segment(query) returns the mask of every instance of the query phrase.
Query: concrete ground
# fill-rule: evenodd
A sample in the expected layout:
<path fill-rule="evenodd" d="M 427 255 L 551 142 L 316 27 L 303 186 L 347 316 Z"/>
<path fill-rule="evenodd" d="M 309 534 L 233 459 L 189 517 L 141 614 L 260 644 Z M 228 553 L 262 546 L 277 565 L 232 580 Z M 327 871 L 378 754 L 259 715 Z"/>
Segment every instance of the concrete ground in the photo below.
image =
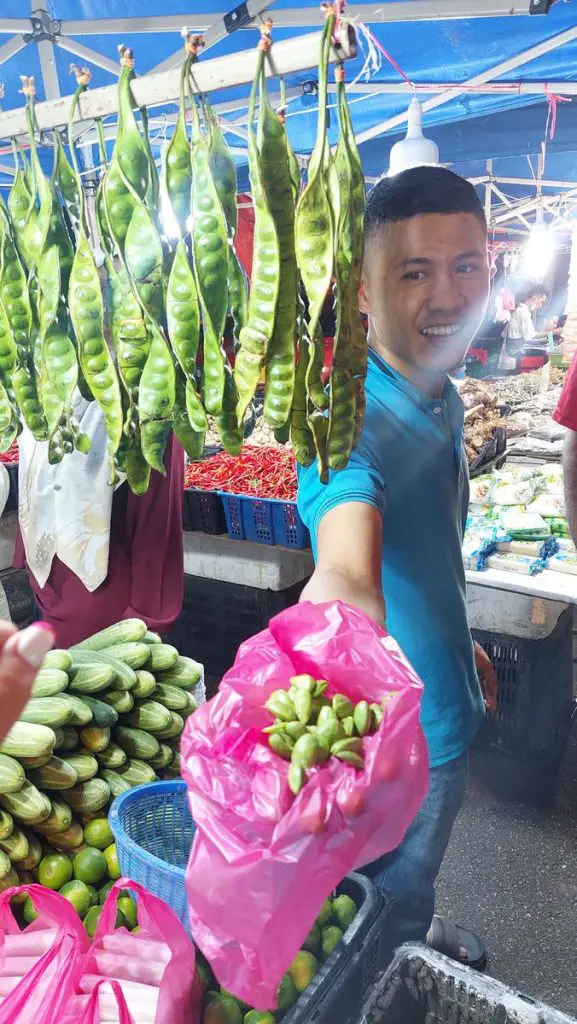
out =
<path fill-rule="evenodd" d="M 504 795 L 501 783 L 507 778 L 507 762 L 499 765 L 496 788 L 486 785 L 487 757 L 478 753 L 473 754 L 468 797 L 459 818 L 440 875 L 437 892 L 437 909 L 483 936 L 489 955 L 488 974 L 577 1018 L 577 972 L 574 965 L 577 944 L 577 731 L 574 727 L 560 778 L 559 792 L 551 807 L 539 808 Z"/>

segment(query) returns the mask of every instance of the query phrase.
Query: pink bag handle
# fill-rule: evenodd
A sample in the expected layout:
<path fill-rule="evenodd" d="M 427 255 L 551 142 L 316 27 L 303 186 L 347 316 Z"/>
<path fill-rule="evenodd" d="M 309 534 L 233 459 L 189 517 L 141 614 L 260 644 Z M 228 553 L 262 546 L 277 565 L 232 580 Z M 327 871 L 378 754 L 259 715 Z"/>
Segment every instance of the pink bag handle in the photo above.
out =
<path fill-rule="evenodd" d="M 154 896 L 138 883 L 123 876 L 113 884 L 107 896 L 99 920 L 93 941 L 96 945 L 103 936 L 114 930 L 117 912 L 117 895 L 121 889 L 129 889 L 138 896 L 138 920 L 141 925 L 141 913 L 153 919 L 156 929 L 161 933 L 164 940 L 174 956 L 178 955 L 191 956 L 191 941 L 173 910 L 159 898 Z"/>
<path fill-rule="evenodd" d="M 39 1024 L 57 1024 L 61 1017 L 62 1008 L 74 990 L 73 983 L 73 976 L 77 966 L 78 944 L 73 935 L 64 933 L 60 936 L 27 973 L 13 990 L 4 999 L 0 1009 L 0 1024 L 16 1024 L 24 1019 L 23 1014 L 27 1008 L 29 1015 L 26 1019 L 33 1019 Z M 50 979 L 50 989 L 47 989 L 46 973 L 55 967 L 58 975 Z M 29 888 L 39 888 L 34 885 Z"/>
<path fill-rule="evenodd" d="M 30 931 L 39 930 L 45 926 L 46 921 L 54 925 L 56 929 L 71 935 L 77 939 L 81 945 L 80 952 L 85 952 L 89 944 L 87 934 L 77 913 L 72 904 L 57 892 L 36 884 L 7 888 L 0 895 L 0 937 L 5 933 L 12 934 L 21 931 L 13 916 L 10 904 L 11 899 L 16 895 L 27 894 L 32 899 L 39 918 L 25 930 Z"/>
<path fill-rule="evenodd" d="M 96 984 L 91 993 L 81 1024 L 100 1024 L 100 1013 L 96 1016 L 98 1009 L 98 1001 L 99 991 L 102 986 L 106 984 L 110 985 L 114 993 L 117 1003 L 119 1011 L 119 1024 L 134 1024 L 134 1020 L 129 1011 L 124 994 L 120 985 L 116 980 L 109 978 L 104 978 Z"/>

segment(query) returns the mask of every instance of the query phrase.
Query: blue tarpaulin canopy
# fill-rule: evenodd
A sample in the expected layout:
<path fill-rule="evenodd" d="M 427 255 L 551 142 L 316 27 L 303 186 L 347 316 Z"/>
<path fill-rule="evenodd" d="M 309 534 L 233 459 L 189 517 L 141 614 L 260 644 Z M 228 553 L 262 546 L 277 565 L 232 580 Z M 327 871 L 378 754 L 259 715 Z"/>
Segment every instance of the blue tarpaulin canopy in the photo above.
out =
<path fill-rule="evenodd" d="M 532 182 L 548 123 L 556 118 L 555 135 L 547 141 L 543 179 L 571 183 L 577 175 L 577 0 L 557 0 L 545 15 L 471 16 L 506 8 L 495 0 L 463 0 L 458 5 L 450 0 L 384 0 L 378 4 L 349 4 L 344 13 L 354 21 L 363 22 L 412 84 L 428 87 L 419 94 L 424 106 L 424 131 L 438 143 L 442 161 L 473 178 L 487 177 L 487 160 L 493 160 L 492 175 Z M 198 0 L 188 5 L 180 0 L 165 11 L 158 0 L 36 0 L 47 12 L 28 11 L 26 0 L 18 10 L 15 0 L 0 0 L 0 79 L 4 84 L 3 110 L 23 105 L 19 75 L 34 75 L 39 102 L 45 98 L 46 84 L 52 95 L 72 93 L 74 85 L 69 69 L 71 60 L 91 67 L 93 88 L 115 82 L 111 61 L 117 63 L 117 43 L 134 47 L 137 74 L 145 75 L 180 49 L 179 24 L 204 30 L 228 11 L 221 0 Z M 410 86 L 376 46 L 367 44 L 367 35 L 360 33 L 358 56 L 346 64 L 347 81 L 353 84 L 349 100 L 367 179 L 376 178 L 387 169 L 390 146 L 404 134 L 404 125 L 393 120 L 406 111 L 411 94 Z M 313 147 L 316 125 L 315 69 L 287 76 L 289 101 L 287 124 L 294 150 L 306 156 Z M 248 188 L 245 128 L 249 87 L 245 85 L 216 91 L 210 98 L 220 106 L 224 129 L 238 161 L 240 188 Z M 270 6 L 274 40 L 295 39 L 321 27 L 319 6 L 304 0 L 279 0 Z M 203 61 L 255 47 L 257 40 L 258 18 L 251 28 L 226 34 L 201 57 Z M 173 129 L 174 102 L 152 110 L 151 131 L 158 152 Z M 8 139 L 0 145 L 0 186 L 9 184 L 12 161 Z M 512 199 L 536 194 L 533 185 L 509 182 L 501 188 Z M 449 100 L 427 111 L 427 101 L 440 97 Z M 525 0 L 524 12 L 539 8 L 538 0 Z M 331 117 L 330 141 L 336 141 L 336 117 Z M 473 79 L 472 91 L 458 92 L 456 88 Z M 397 17 L 397 11 L 413 20 L 383 20 Z M 545 185 L 543 195 L 551 195 L 556 189 Z M 159 31 L 170 19 L 172 31 Z M 573 102 L 547 98 L 552 93 Z M 530 82 L 537 91 L 525 92 Z M 462 17 L 447 17 L 456 10 Z M 92 59 L 84 47 L 96 52 Z M 366 59 L 379 53 L 379 61 Z"/>

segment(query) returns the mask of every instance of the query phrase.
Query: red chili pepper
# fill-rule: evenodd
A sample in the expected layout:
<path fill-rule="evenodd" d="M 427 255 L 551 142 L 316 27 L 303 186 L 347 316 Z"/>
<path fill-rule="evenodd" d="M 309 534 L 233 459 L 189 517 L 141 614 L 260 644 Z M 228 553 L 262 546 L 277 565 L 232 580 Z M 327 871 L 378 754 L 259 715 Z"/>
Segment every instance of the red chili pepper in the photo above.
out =
<path fill-rule="evenodd" d="M 0 454 L 0 462 L 7 464 L 13 464 L 19 462 L 19 451 L 18 442 L 14 441 L 10 448 L 5 452 Z"/>
<path fill-rule="evenodd" d="M 297 492 L 297 482 L 296 469 L 293 452 L 281 449 L 256 446 L 246 446 L 240 456 L 232 456 L 224 452 L 187 466 L 185 472 L 185 488 L 204 490 L 218 490 L 234 494 L 290 501 L 295 501 Z"/>

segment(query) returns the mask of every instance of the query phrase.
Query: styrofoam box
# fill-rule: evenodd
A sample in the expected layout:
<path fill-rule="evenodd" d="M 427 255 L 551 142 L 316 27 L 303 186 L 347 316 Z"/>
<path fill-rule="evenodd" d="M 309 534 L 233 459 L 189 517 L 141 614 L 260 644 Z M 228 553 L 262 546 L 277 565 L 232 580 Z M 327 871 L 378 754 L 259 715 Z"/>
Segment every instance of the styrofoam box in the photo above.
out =
<path fill-rule="evenodd" d="M 18 515 L 15 511 L 4 514 L 0 518 L 0 572 L 12 566 L 15 549 Z"/>
<path fill-rule="evenodd" d="M 214 536 L 197 532 L 184 532 L 184 570 L 185 574 L 248 586 L 264 590 L 281 591 L 311 576 L 315 567 L 311 550 L 295 550 L 231 539 L 227 536 Z"/>
<path fill-rule="evenodd" d="M 471 628 L 527 639 L 542 639 L 550 635 L 555 627 L 560 616 L 568 606 L 566 603 L 480 585 L 469 583 L 467 589 L 468 619 Z"/>

